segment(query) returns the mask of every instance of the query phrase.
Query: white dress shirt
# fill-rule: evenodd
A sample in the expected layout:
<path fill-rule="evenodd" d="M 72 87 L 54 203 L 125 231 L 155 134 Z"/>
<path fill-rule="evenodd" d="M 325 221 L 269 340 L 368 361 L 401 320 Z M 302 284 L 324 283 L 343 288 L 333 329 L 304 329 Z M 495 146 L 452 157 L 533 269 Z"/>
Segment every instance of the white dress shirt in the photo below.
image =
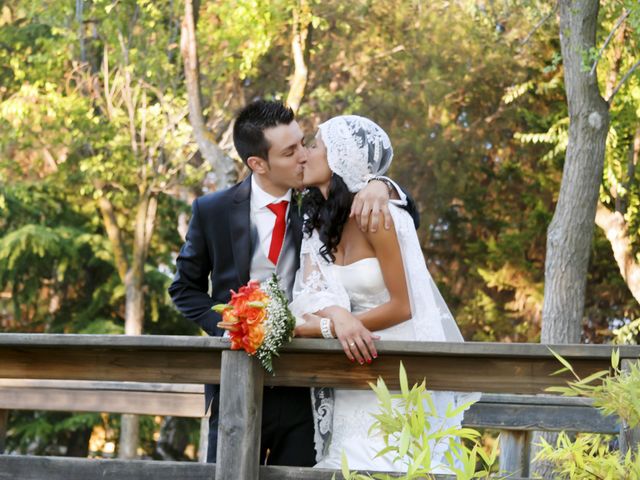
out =
<path fill-rule="evenodd" d="M 288 218 L 288 214 L 291 203 L 292 192 L 289 189 L 286 194 L 280 197 L 275 197 L 268 193 L 259 186 L 254 175 L 251 176 L 251 188 L 250 213 L 258 233 L 258 236 L 264 256 L 268 257 L 271 243 L 271 239 L 276 220 L 276 216 L 267 206 L 272 203 L 276 203 L 288 200 L 289 204 L 284 218 Z"/>

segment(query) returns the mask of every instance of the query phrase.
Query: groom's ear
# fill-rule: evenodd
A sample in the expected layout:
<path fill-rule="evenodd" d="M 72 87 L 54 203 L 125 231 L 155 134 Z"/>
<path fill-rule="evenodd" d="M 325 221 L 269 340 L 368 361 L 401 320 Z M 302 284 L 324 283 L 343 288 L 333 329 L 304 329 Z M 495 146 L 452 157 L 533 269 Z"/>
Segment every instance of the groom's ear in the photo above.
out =
<path fill-rule="evenodd" d="M 268 161 L 260 157 L 256 156 L 251 156 L 247 158 L 247 164 L 250 169 L 255 173 L 262 174 L 266 173 L 269 169 Z"/>

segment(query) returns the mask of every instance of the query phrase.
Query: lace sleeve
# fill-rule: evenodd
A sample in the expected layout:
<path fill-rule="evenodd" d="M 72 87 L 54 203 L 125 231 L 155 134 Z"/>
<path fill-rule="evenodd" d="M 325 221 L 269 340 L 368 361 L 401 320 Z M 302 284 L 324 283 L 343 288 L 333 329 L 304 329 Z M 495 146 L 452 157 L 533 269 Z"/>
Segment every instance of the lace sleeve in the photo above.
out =
<path fill-rule="evenodd" d="M 297 317 L 301 318 L 304 314 L 316 312 L 330 306 L 339 306 L 350 310 L 350 301 L 347 293 L 340 283 L 335 280 L 331 263 L 326 261 L 319 253 L 321 243 L 315 231 L 311 236 L 303 239 L 301 250 L 300 267 L 296 275 L 292 296 L 293 300 L 290 306 L 292 313 Z"/>

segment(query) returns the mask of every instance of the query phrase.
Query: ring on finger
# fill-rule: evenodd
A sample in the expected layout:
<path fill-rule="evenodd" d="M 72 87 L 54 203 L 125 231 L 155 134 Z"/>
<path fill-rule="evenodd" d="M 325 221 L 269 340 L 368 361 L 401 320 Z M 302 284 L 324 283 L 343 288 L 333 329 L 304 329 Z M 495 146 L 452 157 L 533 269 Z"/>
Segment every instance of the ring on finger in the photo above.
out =
<path fill-rule="evenodd" d="M 355 346 L 356 343 L 353 341 L 351 342 L 349 342 L 349 346 L 351 347 Z"/>

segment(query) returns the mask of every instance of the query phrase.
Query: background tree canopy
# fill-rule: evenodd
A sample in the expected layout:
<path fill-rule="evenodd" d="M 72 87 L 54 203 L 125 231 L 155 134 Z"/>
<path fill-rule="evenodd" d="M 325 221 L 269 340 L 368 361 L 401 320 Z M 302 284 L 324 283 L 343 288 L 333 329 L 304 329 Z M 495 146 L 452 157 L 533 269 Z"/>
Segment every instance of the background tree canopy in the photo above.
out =
<path fill-rule="evenodd" d="M 298 106 L 299 121 L 311 135 L 318 123 L 336 114 L 355 113 L 371 117 L 389 131 L 396 157 L 390 173 L 416 198 L 423 218 L 419 234 L 428 265 L 468 340 L 538 341 L 543 300 L 546 233 L 557 201 L 568 134 L 568 117 L 558 27 L 551 2 L 528 0 L 387 1 L 249 0 L 206 2 L 175 0 L 12 0 L 0 2 L 0 330 L 5 332 L 197 334 L 197 329 L 175 312 L 166 293 L 188 213 L 190 199 L 222 185 L 221 162 L 227 161 L 234 177 L 245 174 L 231 143 L 231 121 L 236 110 L 254 98 L 280 98 Z M 640 279 L 624 273 L 638 267 L 640 196 L 636 167 L 640 150 L 640 81 L 636 73 L 623 83 L 612 104 L 598 222 L 589 265 L 583 339 L 588 342 L 609 341 L 615 329 L 627 324 L 621 336 L 633 342 L 638 331 Z M 584 51 L 584 69 L 596 64 L 601 91 L 611 93 L 638 57 L 639 10 L 631 0 L 603 3 L 598 17 L 598 46 L 613 32 L 604 52 Z M 197 48 L 196 77 L 189 76 L 188 46 Z M 188 7 L 196 34 L 189 44 Z M 629 247 L 624 255 L 616 243 L 621 237 Z M 206 143 L 215 146 L 216 160 L 207 153 Z M 204 127 L 198 136 L 198 114 Z"/>

